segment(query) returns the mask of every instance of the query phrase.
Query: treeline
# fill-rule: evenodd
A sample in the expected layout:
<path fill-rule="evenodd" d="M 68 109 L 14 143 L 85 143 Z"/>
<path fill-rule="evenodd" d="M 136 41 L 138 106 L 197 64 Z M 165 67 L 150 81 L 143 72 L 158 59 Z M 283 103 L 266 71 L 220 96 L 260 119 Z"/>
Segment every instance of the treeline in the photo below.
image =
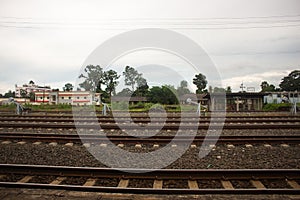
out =
<path fill-rule="evenodd" d="M 287 91 L 293 92 L 297 91 L 300 91 L 300 70 L 294 70 L 286 76 L 282 78 L 281 83 L 280 81 L 279 86 L 277 89 L 274 84 L 270 84 L 266 81 L 264 81 L 260 84 L 261 88 L 261 92 L 268 92 Z"/>
<path fill-rule="evenodd" d="M 124 89 L 116 94 L 116 88 L 119 83 L 118 79 L 122 76 L 113 70 L 104 71 L 103 68 L 98 65 L 89 65 L 85 67 L 84 72 L 78 77 L 83 80 L 79 85 L 82 89 L 95 92 L 101 93 L 101 100 L 105 102 L 109 102 L 112 96 L 140 96 L 147 97 L 148 100 L 153 103 L 170 104 L 178 104 L 178 97 L 182 95 L 192 93 L 188 88 L 188 82 L 184 80 L 180 82 L 178 87 L 176 88 L 172 85 L 154 86 L 150 88 L 147 82 L 142 73 L 140 73 L 132 67 L 126 66 L 122 74 L 124 78 L 124 84 L 129 87 Z M 206 88 L 207 82 L 205 75 L 200 73 L 195 75 L 193 82 L 197 88 L 196 93 L 209 92 L 204 88 Z"/>

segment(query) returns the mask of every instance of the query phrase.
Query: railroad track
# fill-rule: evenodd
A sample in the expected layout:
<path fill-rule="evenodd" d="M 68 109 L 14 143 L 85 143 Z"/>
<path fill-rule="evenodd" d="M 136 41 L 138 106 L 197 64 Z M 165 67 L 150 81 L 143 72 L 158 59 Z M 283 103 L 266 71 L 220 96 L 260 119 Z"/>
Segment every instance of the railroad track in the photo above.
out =
<path fill-rule="evenodd" d="M 78 167 L 70 167 L 39 165 L 0 164 L 0 187 L 17 188 L 59 189 L 63 190 L 90 191 L 120 193 L 164 194 L 300 194 L 300 169 L 229 169 L 225 170 L 221 169 L 213 170 L 214 169 L 205 170 L 187 169 L 183 170 L 163 169 L 148 172 L 150 169 L 120 169 L 100 168 Z"/>
<path fill-rule="evenodd" d="M 149 124 L 151 125 L 144 124 L 140 124 L 139 127 L 145 130 L 179 130 L 177 129 L 186 130 L 205 129 L 219 129 L 217 130 L 224 129 L 300 129 L 300 124 L 280 123 L 250 123 L 242 124 L 244 123 L 236 124 L 220 123 L 206 124 L 193 124 L 188 123 L 182 124 L 167 123 L 165 124 Z M 93 123 L 87 124 L 86 122 L 82 122 L 75 125 L 74 123 L 52 123 L 48 122 L 42 123 L 27 122 L 19 123 L 13 122 L 9 123 L 5 122 L 0 122 L 0 128 L 35 128 L 58 129 L 77 129 L 75 128 L 84 129 L 93 129 L 97 130 L 101 129 L 116 130 L 132 130 L 138 129 L 130 123 L 126 123 L 121 126 L 117 124 L 107 123 Z"/>
<path fill-rule="evenodd" d="M 177 136 L 175 140 L 173 136 L 155 136 L 147 138 L 143 137 L 139 137 L 110 135 L 106 137 L 94 134 L 90 134 L 82 135 L 80 137 L 76 134 L 61 134 L 29 133 L 25 133 L 10 132 L 6 133 L 0 133 L 0 140 L 7 141 L 7 140 L 18 141 L 41 142 L 47 142 L 70 143 L 68 142 L 77 143 L 81 143 L 81 138 L 84 138 L 84 142 L 96 143 L 100 143 L 104 142 L 108 139 L 114 143 L 139 144 L 166 144 L 171 142 L 175 144 L 190 141 L 190 138 L 186 136 Z M 300 135 L 296 136 L 220 136 L 218 139 L 218 143 L 239 144 L 266 144 L 280 143 L 278 144 L 293 143 L 300 144 Z M 195 136 L 193 140 L 193 144 L 201 144 L 204 140 L 205 136 Z M 213 137 L 209 137 L 205 139 L 208 142 L 217 140 Z"/>
<path fill-rule="evenodd" d="M 186 123 L 191 121 L 194 122 L 205 123 L 209 123 L 212 121 L 217 123 L 224 122 L 224 119 L 218 118 L 181 118 L 183 119 L 177 118 L 167 118 L 169 119 L 157 118 L 151 119 L 142 117 L 130 119 L 123 117 L 119 117 L 115 119 L 113 118 L 99 118 L 96 120 L 100 123 L 114 123 L 119 122 L 124 123 L 128 122 L 141 123 L 165 123 L 163 122 L 170 123 Z M 84 122 L 88 123 L 96 121 L 95 119 L 89 118 L 84 118 L 82 117 L 75 120 L 71 117 L 61 118 L 47 117 L 42 118 L 38 117 L 0 117 L 0 122 L 35 122 L 60 122 L 73 123 L 74 121 L 79 122 Z M 300 117 L 298 118 L 226 118 L 224 123 L 276 123 L 280 122 L 285 123 L 295 123 L 300 122 Z"/>
<path fill-rule="evenodd" d="M 121 118 L 128 118 L 128 115 L 123 114 L 119 113 L 115 115 L 107 115 L 105 116 L 93 113 L 82 113 L 78 115 L 74 114 L 56 114 L 46 113 L 44 114 L 35 114 L 21 115 L 11 114 L 0 114 L 0 118 L 73 118 L 74 116 L 77 118 L 95 118 L 95 116 L 100 119 Z M 276 114 L 278 115 L 269 115 L 271 116 L 263 115 L 250 115 L 230 116 L 226 116 L 227 119 L 257 119 L 266 118 L 270 119 L 271 118 L 276 119 L 274 118 L 285 119 L 295 119 L 300 118 L 300 115 L 280 115 Z M 149 118 L 149 115 L 146 113 L 130 113 L 130 117 L 137 119 L 144 118 Z M 179 112 L 178 114 L 174 113 L 172 114 L 168 113 L 167 116 L 168 119 L 176 119 L 181 118 L 181 114 Z M 202 116 L 198 118 L 203 119 L 208 119 L 212 118 L 225 117 L 221 115 L 220 116 L 216 115 L 215 115 L 213 116 Z M 195 118 L 195 114 L 184 113 L 184 117 L 187 118 Z M 161 117 L 161 113 L 151 114 L 155 117 Z"/>

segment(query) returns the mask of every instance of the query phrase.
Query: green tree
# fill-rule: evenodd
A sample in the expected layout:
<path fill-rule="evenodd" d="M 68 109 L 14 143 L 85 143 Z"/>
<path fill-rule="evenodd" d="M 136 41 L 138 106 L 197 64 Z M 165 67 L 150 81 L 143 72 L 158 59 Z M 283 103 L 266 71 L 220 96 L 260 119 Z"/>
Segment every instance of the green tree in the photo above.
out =
<path fill-rule="evenodd" d="M 72 91 L 74 87 L 71 83 L 66 83 L 64 87 L 63 86 L 63 91 Z"/>
<path fill-rule="evenodd" d="M 199 93 L 203 93 L 203 91 L 206 87 L 207 83 L 206 76 L 200 73 L 198 74 L 196 74 L 194 79 L 193 80 L 193 84 L 195 84 L 197 88 L 196 93 L 199 94 Z"/>
<path fill-rule="evenodd" d="M 261 86 L 261 92 L 272 92 L 276 91 L 275 86 L 273 84 L 269 85 L 270 84 L 266 81 L 263 81 L 260 86 Z"/>
<path fill-rule="evenodd" d="M 280 89 L 283 91 L 300 91 L 300 70 L 293 70 L 288 76 L 284 77 L 279 85 Z"/>
<path fill-rule="evenodd" d="M 213 92 L 213 89 L 211 85 L 208 87 L 208 92 L 211 93 Z"/>
<path fill-rule="evenodd" d="M 142 74 L 138 74 L 140 75 L 137 78 L 137 87 L 135 91 L 133 92 L 132 96 L 147 96 L 149 87 L 147 83 L 147 80 L 146 79 L 142 77 Z"/>
<path fill-rule="evenodd" d="M 31 80 L 30 79 L 29 84 L 33 84 L 31 85 L 35 84 L 33 80 Z"/>
<path fill-rule="evenodd" d="M 226 89 L 219 87 L 221 88 L 217 87 L 214 87 L 213 92 L 218 93 L 226 92 Z"/>
<path fill-rule="evenodd" d="M 124 73 L 123 74 L 125 77 L 125 85 L 130 86 L 131 86 L 133 92 L 134 90 L 135 92 L 135 86 L 137 82 L 137 81 L 142 75 L 143 74 L 139 74 L 137 70 L 136 71 L 133 67 L 127 66 L 126 65 Z"/>
<path fill-rule="evenodd" d="M 8 92 L 4 94 L 4 98 L 8 98 L 13 97 L 14 99 L 15 95 L 15 92 L 13 92 L 10 90 L 8 90 Z"/>
<path fill-rule="evenodd" d="M 26 90 L 22 89 L 21 88 L 20 93 L 21 97 L 24 98 L 28 97 L 28 94 Z"/>
<path fill-rule="evenodd" d="M 184 80 L 183 79 L 180 83 L 180 85 L 181 86 L 177 87 L 177 93 L 179 96 L 183 96 L 182 95 L 191 93 L 191 91 L 187 88 L 188 84 L 188 82 Z"/>
<path fill-rule="evenodd" d="M 35 93 L 34 92 L 30 92 L 29 95 L 30 101 L 35 101 Z"/>
<path fill-rule="evenodd" d="M 119 79 L 120 75 L 118 75 L 116 71 L 112 70 L 108 70 L 110 71 L 105 71 L 104 73 L 103 82 L 106 86 L 106 89 L 105 89 L 108 94 L 109 94 L 109 98 L 111 99 L 112 93 L 115 94 L 115 89 L 118 84 L 118 81 L 117 80 Z"/>
<path fill-rule="evenodd" d="M 232 91 L 231 86 L 227 86 L 226 89 L 226 91 L 224 92 L 228 93 L 232 93 Z"/>
<path fill-rule="evenodd" d="M 98 65 L 97 66 L 91 65 L 87 65 L 89 66 L 86 66 L 83 73 L 78 77 L 85 80 L 83 82 L 79 84 L 79 86 L 87 91 L 100 92 L 102 91 L 101 86 L 103 83 L 103 77 L 104 79 L 103 73 L 104 73 L 102 68 Z"/>
<path fill-rule="evenodd" d="M 124 88 L 124 89 L 116 94 L 118 96 L 123 96 L 128 97 L 132 95 L 132 91 L 128 88 Z"/>
<path fill-rule="evenodd" d="M 160 86 L 155 86 L 150 89 L 148 95 L 148 100 L 153 103 L 168 104 L 178 104 L 178 100 L 176 95 L 176 91 L 174 87 L 172 85 L 171 87 L 166 85 L 165 86 L 159 87 Z"/>

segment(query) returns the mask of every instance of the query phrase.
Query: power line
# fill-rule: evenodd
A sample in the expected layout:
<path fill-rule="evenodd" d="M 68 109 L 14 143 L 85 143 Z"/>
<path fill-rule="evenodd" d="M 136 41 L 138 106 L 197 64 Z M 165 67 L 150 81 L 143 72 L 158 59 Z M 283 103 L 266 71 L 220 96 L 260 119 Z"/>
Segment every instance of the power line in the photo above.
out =
<path fill-rule="evenodd" d="M 223 53 L 220 54 L 216 53 L 209 53 L 209 55 L 216 56 L 239 56 L 256 55 L 264 55 L 281 54 L 296 54 L 300 53 L 300 50 L 296 50 L 294 51 L 276 51 L 276 52 L 274 51 L 270 52 L 272 51 L 258 52 L 239 52 Z"/>
<path fill-rule="evenodd" d="M 122 28 L 114 27 L 54 27 L 30 26 L 10 25 L 0 24 L 0 27 L 6 28 L 10 28 L 31 29 L 79 29 L 83 30 L 87 29 L 102 30 L 130 30 L 133 28 L 167 28 L 177 30 L 223 30 L 244 29 L 259 29 L 276 28 L 295 27 L 299 27 L 300 25 L 300 24 L 293 24 L 279 25 L 259 26 L 240 26 L 220 27 L 177 27 L 164 26 L 160 25 L 150 26 L 142 26 L 120 27 Z"/>
<path fill-rule="evenodd" d="M 233 25 L 240 24 L 238 25 L 245 24 L 256 24 L 263 23 L 267 24 L 282 23 L 291 23 L 300 22 L 300 19 L 296 19 L 292 20 L 286 20 L 266 21 L 247 21 L 229 22 L 231 21 L 225 22 L 216 22 L 212 23 L 212 22 L 207 23 L 203 22 L 163 22 L 165 21 L 159 22 L 159 24 L 163 24 L 176 25 Z M 0 21 L 0 23 L 9 24 L 22 24 L 41 25 L 98 25 L 102 24 L 111 25 L 118 25 L 114 22 L 107 22 L 103 23 L 97 22 L 90 22 L 86 23 L 80 22 L 81 23 L 75 22 L 48 22 L 41 22 L 23 21 Z M 151 22 L 133 22 L 139 24 L 140 23 L 147 24 L 155 22 Z M 119 21 L 119 25 L 127 24 L 125 22 L 121 23 Z"/>
<path fill-rule="evenodd" d="M 163 18 L 149 19 L 145 18 L 129 19 L 111 19 L 99 21 L 95 20 L 83 22 L 81 21 L 37 21 L 37 19 L 31 18 L 10 17 L 2 16 L 5 20 L 0 20 L 0 27 L 7 28 L 41 29 L 63 29 L 67 28 L 78 29 L 88 29 L 111 30 L 126 30 L 134 28 L 164 28 L 175 29 L 198 30 L 208 30 L 243 29 L 277 28 L 288 27 L 296 27 L 300 26 L 300 15 L 279 15 L 277 16 L 247 17 L 225 18 Z M 219 19 L 228 21 L 202 21 L 205 20 L 221 20 Z M 33 19 L 36 21 L 31 21 L 28 19 Z"/>
<path fill-rule="evenodd" d="M 120 18 L 121 19 L 115 18 L 110 19 L 108 20 L 115 21 L 136 21 L 149 20 L 153 21 L 170 20 L 225 20 L 247 19 L 260 19 L 279 18 L 291 18 L 300 17 L 300 14 L 296 14 L 292 15 L 280 15 L 262 16 L 258 16 L 238 17 L 222 17 L 202 18 L 183 18 L 185 17 L 177 18 L 126 18 L 128 19 Z M 27 17 L 20 17 L 4 16 L 0 16 L 1 18 L 14 19 L 35 19 L 37 18 Z M 80 20 L 82 21 L 91 20 L 107 21 L 107 19 L 72 19 L 75 20 Z M 42 20 L 53 20 L 53 18 L 39 18 Z M 62 20 L 57 18 L 56 18 L 55 20 Z"/>

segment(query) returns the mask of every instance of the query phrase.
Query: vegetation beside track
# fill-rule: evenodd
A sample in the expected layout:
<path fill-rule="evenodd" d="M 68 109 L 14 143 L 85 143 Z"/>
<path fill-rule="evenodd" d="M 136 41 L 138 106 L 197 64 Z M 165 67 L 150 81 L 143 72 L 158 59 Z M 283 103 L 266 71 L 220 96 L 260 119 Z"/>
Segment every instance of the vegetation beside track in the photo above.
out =
<path fill-rule="evenodd" d="M 192 111 L 196 111 L 196 106 L 192 105 L 163 105 L 151 103 L 145 103 L 139 102 L 139 103 L 131 105 L 129 105 L 129 110 L 133 112 L 147 112 L 151 109 L 158 110 L 164 110 L 168 112 Z M 29 108 L 33 111 L 72 111 L 72 105 L 66 104 L 60 104 L 54 105 L 46 104 L 36 105 L 30 104 L 26 103 L 28 104 L 24 104 L 24 107 Z M 127 107 L 125 102 L 120 102 L 118 103 L 113 103 L 112 108 L 117 111 L 126 111 Z M 9 104 L 5 105 L 1 105 L 0 107 L 0 111 L 14 111 L 15 109 L 15 105 L 13 104 Z M 96 111 L 100 111 L 102 110 L 102 106 L 91 106 L 92 109 L 94 107 Z"/>
<path fill-rule="evenodd" d="M 196 112 L 197 107 L 194 105 L 184 105 L 180 104 L 174 105 L 163 105 L 159 104 L 149 103 L 138 102 L 138 103 L 129 105 L 129 111 L 134 112 L 147 112 L 150 110 L 164 110 L 168 112 L 178 112 L 185 111 L 187 112 L 192 111 Z M 59 104 L 55 105 L 45 104 L 35 105 L 28 103 L 22 105 L 27 108 L 31 108 L 32 111 L 72 111 L 72 105 L 66 104 Z M 290 103 L 284 103 L 278 104 L 272 103 L 274 104 L 265 104 L 262 111 L 290 111 L 292 104 Z M 125 102 L 119 102 L 109 106 L 114 110 L 117 111 L 125 111 L 127 110 L 127 106 Z M 13 104 L 7 104 L 5 105 L 0 105 L 0 111 L 14 111 L 15 109 L 15 105 Z M 92 106 L 90 107 L 93 108 L 97 111 L 101 111 L 102 110 L 102 106 Z M 300 102 L 296 105 L 300 107 Z"/>
<path fill-rule="evenodd" d="M 270 104 L 265 104 L 263 107 L 263 111 L 290 111 L 291 108 L 293 104 L 289 103 L 282 103 L 278 104 L 276 103 L 272 103 Z M 297 106 L 300 106 L 300 103 L 297 103 Z"/>

